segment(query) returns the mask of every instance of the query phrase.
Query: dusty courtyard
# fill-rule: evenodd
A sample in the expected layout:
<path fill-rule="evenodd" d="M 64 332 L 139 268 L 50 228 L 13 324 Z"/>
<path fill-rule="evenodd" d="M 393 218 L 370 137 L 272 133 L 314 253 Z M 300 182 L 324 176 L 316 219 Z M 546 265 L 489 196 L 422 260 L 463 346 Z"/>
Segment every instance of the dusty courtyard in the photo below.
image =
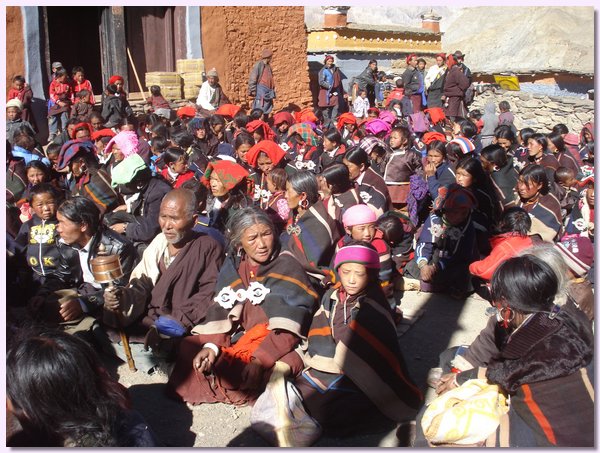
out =
<path fill-rule="evenodd" d="M 131 373 L 125 363 L 116 369 L 120 382 L 129 388 L 135 407 L 145 418 L 165 447 L 268 447 L 267 443 L 249 427 L 250 407 L 236 407 L 223 404 L 208 404 L 192 407 L 169 399 L 162 394 L 168 376 L 161 372 L 150 375 L 141 372 Z M 488 303 L 475 295 L 463 301 L 454 300 L 445 295 L 414 292 L 407 292 L 401 301 L 406 320 L 398 326 L 399 342 L 413 378 L 426 395 L 426 401 L 434 394 L 426 385 L 426 378 L 429 368 L 437 366 L 438 354 L 448 347 L 463 344 L 469 344 L 488 321 L 485 313 Z M 381 433 L 343 438 L 322 437 L 314 446 L 319 447 L 373 447 L 380 446 L 399 447 L 394 426 L 382 427 Z"/>

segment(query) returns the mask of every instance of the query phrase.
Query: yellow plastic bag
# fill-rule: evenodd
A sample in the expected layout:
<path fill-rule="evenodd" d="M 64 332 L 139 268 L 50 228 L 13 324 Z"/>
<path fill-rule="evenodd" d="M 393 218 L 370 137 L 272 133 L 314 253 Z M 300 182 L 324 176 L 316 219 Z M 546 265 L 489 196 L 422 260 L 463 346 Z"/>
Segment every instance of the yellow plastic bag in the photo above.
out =
<path fill-rule="evenodd" d="M 471 379 L 460 386 L 449 391 L 436 398 L 427 408 L 422 418 L 421 425 L 426 439 L 433 444 L 447 444 L 470 445 L 484 442 L 499 426 L 501 417 L 509 411 L 506 397 L 500 392 L 500 388 L 496 385 L 489 384 L 486 379 Z"/>

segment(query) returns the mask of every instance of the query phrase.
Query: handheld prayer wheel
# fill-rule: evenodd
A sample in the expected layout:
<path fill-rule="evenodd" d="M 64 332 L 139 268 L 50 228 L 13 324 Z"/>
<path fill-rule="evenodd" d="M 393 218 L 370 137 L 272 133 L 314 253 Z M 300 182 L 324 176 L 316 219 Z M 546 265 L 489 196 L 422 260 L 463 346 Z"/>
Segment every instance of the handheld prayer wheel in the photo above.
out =
<path fill-rule="evenodd" d="M 118 255 L 101 255 L 90 260 L 90 268 L 95 280 L 99 283 L 108 283 L 111 287 L 116 279 L 117 280 L 123 277 L 123 273 Z M 100 249 L 98 253 L 101 253 Z"/>
<path fill-rule="evenodd" d="M 114 290 L 115 288 L 114 282 L 120 279 L 124 276 L 118 254 L 110 255 L 106 254 L 106 248 L 103 244 L 99 244 L 98 249 L 98 256 L 90 260 L 90 269 L 97 283 L 108 283 L 107 291 Z M 116 315 L 119 328 L 119 332 L 130 371 L 137 371 L 135 365 L 127 336 L 121 325 L 121 315 L 117 310 Z"/>

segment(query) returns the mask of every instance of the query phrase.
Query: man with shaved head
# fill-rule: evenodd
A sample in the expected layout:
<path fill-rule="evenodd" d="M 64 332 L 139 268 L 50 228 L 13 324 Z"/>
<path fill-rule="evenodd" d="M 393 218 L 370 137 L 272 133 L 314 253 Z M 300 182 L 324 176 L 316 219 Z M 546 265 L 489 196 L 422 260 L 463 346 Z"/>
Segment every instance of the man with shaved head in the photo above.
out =
<path fill-rule="evenodd" d="M 104 299 L 109 308 L 120 310 L 134 342 L 138 338 L 151 332 L 156 337 L 179 337 L 189 333 L 191 329 L 202 321 L 209 305 L 213 303 L 214 291 L 218 274 L 224 257 L 221 245 L 209 236 L 192 230 L 198 217 L 196 200 L 193 192 L 187 189 L 175 189 L 165 195 L 160 206 L 159 221 L 161 231 L 145 250 L 141 262 L 133 269 L 128 286 L 117 290 Z"/>

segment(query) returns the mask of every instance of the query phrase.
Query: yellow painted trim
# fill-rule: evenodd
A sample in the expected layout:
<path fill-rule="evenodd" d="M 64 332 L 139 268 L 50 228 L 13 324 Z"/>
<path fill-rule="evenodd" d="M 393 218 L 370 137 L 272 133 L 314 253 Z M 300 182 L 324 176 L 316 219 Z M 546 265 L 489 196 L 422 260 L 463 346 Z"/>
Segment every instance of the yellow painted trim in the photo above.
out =
<path fill-rule="evenodd" d="M 346 29 L 337 31 L 317 31 L 309 32 L 307 36 L 307 52 L 333 52 L 337 51 L 360 52 L 396 52 L 400 53 L 409 52 L 434 53 L 442 51 L 441 35 L 428 37 L 416 36 L 410 33 L 386 32 L 351 30 Z"/>

